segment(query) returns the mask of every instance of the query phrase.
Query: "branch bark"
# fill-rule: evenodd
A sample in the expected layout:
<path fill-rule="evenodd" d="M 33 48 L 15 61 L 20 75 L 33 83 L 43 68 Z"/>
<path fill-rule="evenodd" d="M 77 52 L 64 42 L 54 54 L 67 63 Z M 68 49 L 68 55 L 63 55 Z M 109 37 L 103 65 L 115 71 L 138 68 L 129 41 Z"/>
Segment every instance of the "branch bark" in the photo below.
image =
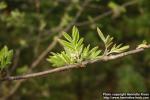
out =
<path fill-rule="evenodd" d="M 98 59 L 92 60 L 83 61 L 83 62 L 75 64 L 69 65 L 64 66 L 48 70 L 40 72 L 28 74 L 19 76 L 13 76 L 7 77 L 1 80 L 2 81 L 19 80 L 26 79 L 27 79 L 31 78 L 44 76 L 52 73 L 55 73 L 63 71 L 70 69 L 79 68 L 81 68 L 81 66 L 86 66 L 84 65 L 90 64 L 101 61 L 107 61 L 117 59 L 128 55 L 133 54 L 144 51 L 145 49 L 150 48 L 150 45 L 149 45 L 145 48 L 141 48 L 133 50 L 118 54 L 114 55 L 106 56 L 104 56 Z"/>

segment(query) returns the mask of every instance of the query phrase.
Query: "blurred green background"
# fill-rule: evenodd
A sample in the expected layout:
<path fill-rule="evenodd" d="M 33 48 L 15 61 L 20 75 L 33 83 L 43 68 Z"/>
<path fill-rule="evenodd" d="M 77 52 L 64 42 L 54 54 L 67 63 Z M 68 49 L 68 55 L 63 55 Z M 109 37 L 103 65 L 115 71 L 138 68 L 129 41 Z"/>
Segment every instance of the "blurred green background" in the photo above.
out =
<path fill-rule="evenodd" d="M 116 42 L 119 43 L 129 44 L 131 48 L 129 49 L 135 49 L 138 44 L 139 44 L 144 40 L 150 42 L 150 0 L 0 0 L 0 49 L 5 45 L 14 50 L 14 56 L 13 63 L 8 69 L 10 75 L 20 75 L 27 72 L 30 68 L 30 66 L 48 46 L 60 32 L 64 30 L 71 34 L 72 25 L 76 25 L 80 31 L 80 35 L 85 38 L 85 44 L 89 43 L 93 46 L 98 46 L 104 49 L 102 41 L 98 37 L 96 30 L 97 25 L 102 31 L 106 35 L 110 35 L 114 37 Z M 0 100 L 102 100 L 102 92 L 150 92 L 150 51 L 146 50 L 145 52 L 137 54 L 132 55 L 111 61 L 105 62 L 100 62 L 93 64 L 89 64 L 88 67 L 84 68 L 75 69 L 53 74 L 48 75 L 47 77 L 30 79 L 22 82 L 19 81 L 0 83 Z M 40 62 L 32 71 L 35 72 L 41 71 L 52 68 L 50 63 L 47 62 L 45 56 Z M 62 48 L 59 42 L 51 51 L 55 52 L 59 52 Z M 66 27 L 70 27 L 66 30 L 65 29 Z"/>

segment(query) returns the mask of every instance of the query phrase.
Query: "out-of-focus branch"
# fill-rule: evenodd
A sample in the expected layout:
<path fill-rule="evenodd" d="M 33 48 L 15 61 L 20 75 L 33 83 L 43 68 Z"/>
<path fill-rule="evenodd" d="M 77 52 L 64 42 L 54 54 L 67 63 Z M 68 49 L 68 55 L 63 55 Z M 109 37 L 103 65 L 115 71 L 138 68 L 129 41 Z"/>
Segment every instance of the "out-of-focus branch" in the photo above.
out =
<path fill-rule="evenodd" d="M 21 49 L 17 49 L 15 54 L 14 57 L 13 64 L 11 69 L 9 73 L 12 73 L 16 68 L 18 64 L 20 56 Z"/>
<path fill-rule="evenodd" d="M 116 59 L 129 55 L 144 51 L 146 48 L 150 48 L 150 45 L 149 45 L 145 48 L 141 48 L 133 50 L 118 54 L 114 55 L 106 56 L 104 56 L 98 59 L 92 60 L 83 61 L 83 62 L 75 64 L 63 66 L 63 67 L 56 68 L 40 72 L 28 74 L 19 76 L 13 76 L 7 77 L 1 80 L 1 81 L 14 80 L 29 79 L 29 78 L 38 77 L 44 76 L 52 73 L 55 73 L 63 71 L 70 69 L 77 68 L 79 68 L 88 64 L 89 64 L 101 61 L 107 61 Z"/>
<path fill-rule="evenodd" d="M 111 10 L 108 11 L 100 15 L 95 17 L 95 18 L 92 19 L 92 23 L 97 21 L 112 14 L 114 12 Z M 123 7 L 127 7 L 138 3 L 138 0 L 132 0 L 132 1 L 124 3 L 122 6 Z M 91 24 L 91 21 L 86 21 L 77 23 L 76 22 L 76 26 L 80 26 L 89 25 Z"/>

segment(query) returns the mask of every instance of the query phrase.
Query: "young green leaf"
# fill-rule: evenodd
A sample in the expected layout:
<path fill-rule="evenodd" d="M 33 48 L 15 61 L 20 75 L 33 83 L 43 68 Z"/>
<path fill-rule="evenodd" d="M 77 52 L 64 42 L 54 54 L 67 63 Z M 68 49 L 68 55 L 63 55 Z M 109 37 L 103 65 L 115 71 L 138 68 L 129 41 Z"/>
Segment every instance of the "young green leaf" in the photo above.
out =
<path fill-rule="evenodd" d="M 66 64 L 66 62 L 63 58 L 61 53 L 51 53 L 54 55 L 48 57 L 50 58 L 47 58 L 47 61 L 51 62 L 53 65 L 54 66 L 62 66 Z"/>
<path fill-rule="evenodd" d="M 129 45 L 123 46 L 121 45 L 123 44 L 116 45 L 115 43 L 111 49 L 108 54 L 116 53 L 120 53 L 123 52 L 129 48 Z M 121 46 L 122 46 L 122 47 L 121 48 Z"/>
<path fill-rule="evenodd" d="M 105 40 L 106 40 L 103 34 L 99 28 L 97 26 L 97 31 L 100 37 L 105 44 Z"/>
<path fill-rule="evenodd" d="M 72 38 L 65 32 L 63 32 L 63 35 L 65 38 L 66 39 L 70 42 L 72 41 Z"/>
<path fill-rule="evenodd" d="M 82 53 L 81 56 L 84 60 L 85 59 L 90 55 L 89 52 L 90 45 L 88 45 L 88 46 L 84 48 Z"/>
<path fill-rule="evenodd" d="M 83 46 L 83 40 L 85 39 L 81 38 L 78 42 L 76 46 L 77 48 L 81 48 L 82 44 Z"/>
<path fill-rule="evenodd" d="M 113 42 L 113 37 L 110 37 L 109 34 L 106 38 L 105 43 L 105 47 L 108 48 L 113 44 L 112 40 Z"/>
<path fill-rule="evenodd" d="M 90 55 L 89 58 L 92 59 L 99 57 L 98 56 L 101 52 L 101 50 L 98 50 L 98 47 L 95 47 L 89 51 Z"/>
<path fill-rule="evenodd" d="M 73 40 L 75 43 L 73 44 L 76 44 L 78 42 L 79 38 L 79 32 L 76 26 L 73 26 L 72 32 L 72 36 Z"/>
<path fill-rule="evenodd" d="M 60 42 L 63 46 L 68 48 L 72 50 L 75 50 L 75 48 L 73 48 L 72 44 L 64 40 L 60 40 Z"/>

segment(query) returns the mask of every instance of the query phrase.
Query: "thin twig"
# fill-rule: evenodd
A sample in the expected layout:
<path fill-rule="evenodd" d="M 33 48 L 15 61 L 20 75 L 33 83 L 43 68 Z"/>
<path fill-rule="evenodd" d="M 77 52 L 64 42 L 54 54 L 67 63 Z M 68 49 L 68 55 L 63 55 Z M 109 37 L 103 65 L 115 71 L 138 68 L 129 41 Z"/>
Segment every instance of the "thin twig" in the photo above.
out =
<path fill-rule="evenodd" d="M 146 48 L 150 48 L 150 45 L 149 45 L 145 48 L 141 48 L 133 50 L 118 54 L 114 55 L 106 56 L 104 56 L 98 59 L 92 60 L 83 61 L 83 62 L 75 64 L 63 66 L 64 67 L 60 67 L 48 70 L 40 72 L 28 74 L 19 76 L 13 76 L 7 77 L 1 80 L 1 81 L 5 81 L 10 80 L 8 81 L 12 80 L 16 80 L 27 79 L 31 78 L 44 76 L 52 73 L 55 73 L 63 71 L 70 69 L 76 68 L 80 68 L 81 65 L 85 65 L 101 61 L 107 61 L 117 59 L 128 55 L 133 54 L 144 51 Z"/>
<path fill-rule="evenodd" d="M 108 11 L 100 15 L 95 17 L 95 18 L 92 19 L 92 23 L 91 21 L 87 21 L 76 23 L 76 26 L 79 26 L 90 25 L 90 24 L 99 20 L 112 14 L 114 12 L 111 10 Z M 132 0 L 132 1 L 124 3 L 122 6 L 123 7 L 127 7 L 135 4 L 138 3 L 138 0 Z"/>

